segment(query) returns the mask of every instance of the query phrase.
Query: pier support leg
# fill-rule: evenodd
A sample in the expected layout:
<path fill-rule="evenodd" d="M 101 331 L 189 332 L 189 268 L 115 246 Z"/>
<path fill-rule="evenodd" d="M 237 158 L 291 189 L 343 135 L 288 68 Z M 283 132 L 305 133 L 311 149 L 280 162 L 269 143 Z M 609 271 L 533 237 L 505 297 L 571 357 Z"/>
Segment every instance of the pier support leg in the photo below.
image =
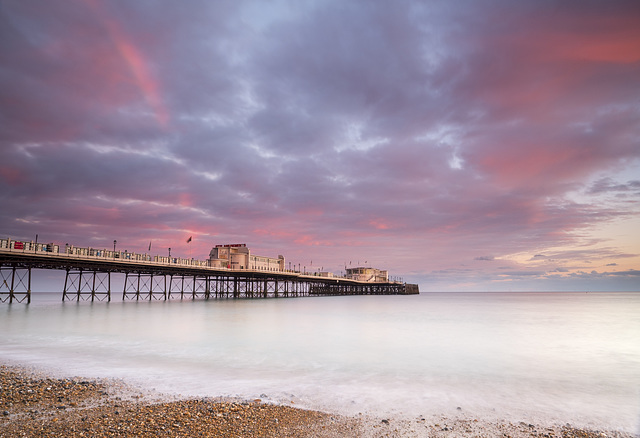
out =
<path fill-rule="evenodd" d="M 93 274 L 92 290 L 91 297 L 91 301 L 93 302 L 95 298 L 96 277 L 96 275 L 95 270 Z"/>
<path fill-rule="evenodd" d="M 31 267 L 21 267 L 14 265 L 9 266 L 0 266 L 0 302 L 9 302 L 9 305 L 15 301 L 19 303 L 23 302 L 30 303 L 31 299 Z"/>
<path fill-rule="evenodd" d="M 101 301 L 105 300 L 110 301 L 111 289 L 110 272 L 103 272 L 93 271 L 93 281 L 91 293 L 91 301 L 97 300 Z"/>
<path fill-rule="evenodd" d="M 140 300 L 141 282 L 141 277 L 140 273 L 133 273 L 125 272 L 125 279 L 123 291 L 123 301 L 127 299 L 128 296 L 135 297 L 136 301 Z M 146 288 L 148 280 L 146 280 L 144 284 Z"/>
<path fill-rule="evenodd" d="M 110 272 L 90 271 L 81 269 L 77 270 L 66 269 L 65 280 L 63 292 L 62 301 L 72 300 L 79 301 L 83 300 L 100 301 L 106 300 L 110 301 L 110 288 L 111 284 L 110 279 Z"/>
<path fill-rule="evenodd" d="M 80 269 L 78 275 L 79 275 L 78 280 L 77 296 L 76 299 L 79 303 L 80 300 L 82 284 L 82 269 Z"/>
<path fill-rule="evenodd" d="M 166 288 L 167 284 L 166 275 L 156 275 L 150 274 L 149 285 L 149 300 L 154 299 L 158 300 L 162 298 L 165 300 L 167 299 L 167 290 Z"/>
<path fill-rule="evenodd" d="M 143 299 L 151 300 L 153 298 L 154 286 L 157 286 L 154 282 L 154 277 L 152 273 L 144 273 L 140 272 L 132 273 L 127 272 L 125 275 L 125 280 L 123 294 L 123 301 L 128 297 L 135 297 L 136 301 Z"/>
<path fill-rule="evenodd" d="M 127 291 L 127 286 L 129 274 L 127 271 L 125 274 L 125 280 L 124 284 L 123 295 L 122 297 L 123 301 L 126 299 Z"/>
<path fill-rule="evenodd" d="M 81 294 L 82 288 L 82 270 L 74 271 L 69 270 L 71 269 L 66 269 L 65 283 L 64 285 L 62 301 L 71 300 L 80 301 Z"/>
<path fill-rule="evenodd" d="M 195 299 L 199 297 L 208 298 L 209 292 L 208 293 L 209 287 L 209 277 L 198 278 L 198 277 L 194 275 L 192 281 L 193 281 L 193 285 L 192 289 L 193 291 L 192 295 L 192 299 Z"/>

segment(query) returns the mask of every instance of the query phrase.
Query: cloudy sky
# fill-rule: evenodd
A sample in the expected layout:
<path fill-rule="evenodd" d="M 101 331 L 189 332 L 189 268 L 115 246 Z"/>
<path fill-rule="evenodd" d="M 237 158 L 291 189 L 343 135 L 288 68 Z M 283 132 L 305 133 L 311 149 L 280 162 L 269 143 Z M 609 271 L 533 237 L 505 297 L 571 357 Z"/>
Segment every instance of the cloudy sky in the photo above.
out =
<path fill-rule="evenodd" d="M 338 272 L 356 264 L 387 268 L 392 276 L 419 283 L 422 290 L 640 290 L 640 1 L 463 0 L 459 1 L 243 1 L 0 0 L 0 236 L 13 238 L 108 248 L 116 238 L 119 249 L 151 253 L 206 258 L 214 243 L 246 243 L 257 255 L 284 255 L 292 264 Z"/>

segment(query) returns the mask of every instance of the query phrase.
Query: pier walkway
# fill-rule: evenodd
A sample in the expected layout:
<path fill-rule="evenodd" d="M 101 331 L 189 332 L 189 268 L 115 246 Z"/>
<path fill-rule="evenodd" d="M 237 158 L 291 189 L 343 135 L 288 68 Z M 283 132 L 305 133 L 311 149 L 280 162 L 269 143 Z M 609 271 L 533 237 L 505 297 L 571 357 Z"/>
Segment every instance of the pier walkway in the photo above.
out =
<path fill-rule="evenodd" d="M 32 275 L 40 270 L 62 270 L 66 272 L 61 300 L 78 301 L 85 300 L 110 301 L 112 294 L 112 274 L 125 274 L 122 300 L 157 300 L 209 298 L 268 298 L 337 295 L 406 295 L 419 293 L 417 285 L 398 282 L 366 282 L 337 277 L 324 277 L 297 272 L 284 271 L 238 270 L 197 265 L 192 266 L 145 260 L 135 260 L 55 253 L 23 249 L 11 249 L 1 248 L 0 253 L 0 302 L 31 302 Z"/>

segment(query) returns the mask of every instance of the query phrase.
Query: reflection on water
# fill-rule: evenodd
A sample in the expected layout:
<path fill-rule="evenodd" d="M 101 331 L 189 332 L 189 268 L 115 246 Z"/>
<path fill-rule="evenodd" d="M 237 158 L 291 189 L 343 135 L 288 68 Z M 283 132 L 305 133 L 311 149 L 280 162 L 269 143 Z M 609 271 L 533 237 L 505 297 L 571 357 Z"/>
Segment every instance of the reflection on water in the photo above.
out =
<path fill-rule="evenodd" d="M 0 306 L 0 358 L 44 367 L 69 375 L 123 377 L 164 391 L 189 395 L 238 395 L 253 398 L 265 393 L 275 400 L 289 400 L 293 393 L 304 406 L 344 411 L 425 415 L 445 413 L 460 407 L 478 415 L 536 419 L 634 430 L 640 413 L 640 294 L 622 293 L 568 294 L 424 294 L 417 296 L 370 296 L 251 300 L 60 303 L 58 295 L 35 295 L 31 305 Z"/>

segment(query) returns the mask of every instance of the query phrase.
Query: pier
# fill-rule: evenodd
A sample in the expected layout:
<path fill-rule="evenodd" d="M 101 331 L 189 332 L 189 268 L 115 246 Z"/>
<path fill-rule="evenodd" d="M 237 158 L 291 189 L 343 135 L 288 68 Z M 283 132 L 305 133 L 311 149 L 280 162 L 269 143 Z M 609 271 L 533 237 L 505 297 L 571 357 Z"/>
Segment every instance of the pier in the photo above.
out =
<path fill-rule="evenodd" d="M 112 258 L 87 254 L 74 254 L 51 252 L 39 247 L 29 248 L 0 248 L 0 302 L 31 303 L 32 276 L 41 270 L 65 270 L 65 279 L 61 297 L 63 301 L 110 301 L 112 296 L 112 274 L 124 274 L 123 300 L 151 300 L 233 298 L 268 298 L 343 295 L 406 295 L 419 293 L 417 285 L 391 281 L 382 282 L 361 281 L 339 277 L 326 277 L 293 271 L 246 269 L 240 270 L 208 266 L 202 262 L 182 263 L 173 263 L 169 260 L 156 261 L 149 258 L 139 260 L 116 257 Z"/>

